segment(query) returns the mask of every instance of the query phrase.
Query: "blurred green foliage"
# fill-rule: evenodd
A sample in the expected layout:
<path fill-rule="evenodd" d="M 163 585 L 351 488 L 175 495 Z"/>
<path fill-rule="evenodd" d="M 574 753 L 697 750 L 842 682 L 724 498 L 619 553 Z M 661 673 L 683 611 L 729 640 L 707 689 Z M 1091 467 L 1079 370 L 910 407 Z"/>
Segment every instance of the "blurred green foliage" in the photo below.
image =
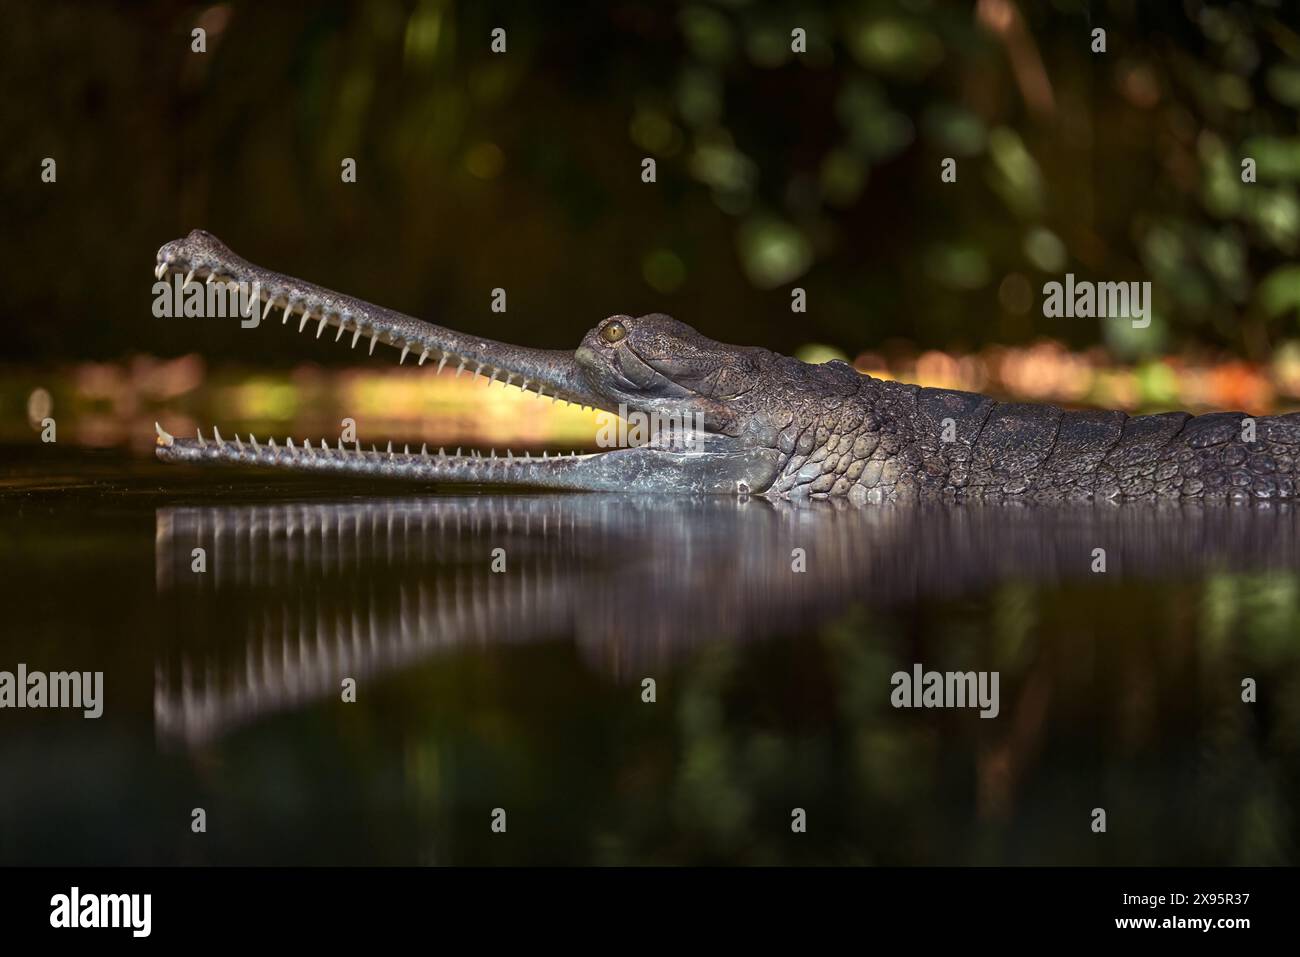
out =
<path fill-rule="evenodd" d="M 609 312 L 667 310 L 718 337 L 792 351 L 812 339 L 852 353 L 895 337 L 951 350 L 1049 335 L 1077 346 L 1101 340 L 1125 357 L 1192 345 L 1220 346 L 1257 360 L 1296 330 L 1300 283 L 1293 261 L 1300 241 L 1300 17 L 1290 0 L 1179 3 L 890 0 L 489 5 L 433 0 L 333 1 L 297 8 L 242 2 L 215 5 L 46 3 L 8 11 L 0 75 L 11 95 L 0 108 L 1 172 L 9 228 L 0 236 L 7 354 L 17 358 L 117 355 L 136 350 L 348 362 L 345 352 L 268 335 L 253 350 L 229 329 L 160 322 L 148 313 L 148 267 L 160 243 L 202 225 L 249 258 L 422 316 L 526 343 L 565 346 Z M 1157 319 L 1142 336 L 1098 320 L 1045 320 L 1037 307 L 1042 283 L 1067 271 L 1104 281 L 1152 279 Z M 809 314 L 792 319 L 787 289 L 808 289 Z M 507 315 L 488 311 L 490 288 L 510 290 Z M 58 158 L 58 185 L 39 182 L 42 157 Z M 358 183 L 338 181 L 343 156 L 358 159 Z M 190 29 L 208 29 L 208 53 L 190 52 Z M 508 52 L 491 53 L 490 30 L 507 29 Z M 642 183 L 640 161 L 656 158 L 658 183 Z M 957 160 L 957 182 L 939 181 L 944 158 Z M 1106 30 L 1106 53 L 1092 52 L 1092 29 Z M 1242 182 L 1244 159 L 1253 159 L 1257 182 Z"/>

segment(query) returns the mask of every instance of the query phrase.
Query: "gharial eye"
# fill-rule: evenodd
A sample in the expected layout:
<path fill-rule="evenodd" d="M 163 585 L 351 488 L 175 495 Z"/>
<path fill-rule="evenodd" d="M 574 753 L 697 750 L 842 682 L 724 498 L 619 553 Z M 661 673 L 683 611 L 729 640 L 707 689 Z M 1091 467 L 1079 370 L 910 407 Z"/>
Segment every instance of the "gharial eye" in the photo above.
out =
<path fill-rule="evenodd" d="M 627 330 L 623 323 L 616 321 L 612 321 L 605 326 L 601 331 L 600 336 L 607 342 L 612 344 L 624 339 L 627 335 Z"/>

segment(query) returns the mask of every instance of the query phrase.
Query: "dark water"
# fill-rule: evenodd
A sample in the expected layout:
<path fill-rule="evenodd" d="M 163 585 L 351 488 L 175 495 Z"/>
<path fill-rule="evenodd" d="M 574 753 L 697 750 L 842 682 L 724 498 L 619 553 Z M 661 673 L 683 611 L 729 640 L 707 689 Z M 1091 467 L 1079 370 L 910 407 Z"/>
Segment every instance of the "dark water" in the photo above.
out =
<path fill-rule="evenodd" d="M 768 502 L 568 495 L 416 494 L 413 489 L 265 479 L 240 473 L 197 473 L 105 455 L 8 450 L 0 490 L 0 668 L 104 671 L 104 717 L 91 721 L 69 711 L 0 710 L 0 862 L 147 863 L 829 862 L 834 863 L 1296 863 L 1300 777 L 1300 519 L 1293 509 L 774 506 Z M 890 676 L 919 662 L 928 670 L 999 672 L 1000 713 L 983 720 L 975 709 L 894 709 Z M 191 810 L 206 811 L 207 833 L 191 833 Z M 491 832 L 493 808 L 506 810 L 507 833 Z M 1242 703 L 1243 678 L 1257 682 L 1258 702 Z M 805 809 L 807 833 L 791 832 L 793 808 Z M 1106 833 L 1092 832 L 1093 808 L 1106 809 Z M 207 571 L 192 571 L 193 548 L 205 548 Z M 356 680 L 356 703 L 342 701 L 343 679 Z M 644 679 L 655 679 L 655 702 L 642 701 Z"/>

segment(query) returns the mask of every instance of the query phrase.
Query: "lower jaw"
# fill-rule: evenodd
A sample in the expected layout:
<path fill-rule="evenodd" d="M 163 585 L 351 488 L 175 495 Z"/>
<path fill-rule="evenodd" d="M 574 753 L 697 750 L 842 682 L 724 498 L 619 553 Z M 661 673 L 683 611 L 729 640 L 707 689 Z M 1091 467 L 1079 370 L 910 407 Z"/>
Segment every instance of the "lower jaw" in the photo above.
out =
<path fill-rule="evenodd" d="M 681 453 L 647 446 L 554 456 L 542 455 L 450 454 L 445 450 L 377 448 L 365 451 L 356 446 L 279 443 L 221 437 L 215 429 L 211 440 L 200 434 L 193 439 L 174 437 L 159 427 L 155 454 L 165 462 L 251 467 L 289 472 L 373 479 L 391 479 L 432 484 L 468 484 L 596 491 L 623 491 L 654 494 L 746 494 L 766 490 L 780 463 L 775 450 L 758 449 L 730 452 Z"/>
<path fill-rule="evenodd" d="M 577 464 L 604 453 L 571 453 L 566 455 L 494 453 L 432 451 L 426 445 L 414 451 L 408 444 L 396 450 L 390 442 L 384 450 L 373 445 L 368 452 L 356 444 L 350 446 L 303 443 L 295 445 L 291 438 L 279 444 L 273 439 L 260 443 L 255 436 L 223 438 L 215 428 L 210 439 L 200 433 L 193 439 L 176 438 L 158 427 L 156 456 L 165 462 L 259 468 L 306 473 L 431 482 L 490 484 L 531 484 L 558 487 Z"/>

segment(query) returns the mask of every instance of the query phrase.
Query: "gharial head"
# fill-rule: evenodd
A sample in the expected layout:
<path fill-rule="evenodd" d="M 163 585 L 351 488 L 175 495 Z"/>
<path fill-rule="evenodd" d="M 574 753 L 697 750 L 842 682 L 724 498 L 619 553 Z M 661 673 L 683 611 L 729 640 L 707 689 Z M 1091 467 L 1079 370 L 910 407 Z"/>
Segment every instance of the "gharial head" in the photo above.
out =
<path fill-rule="evenodd" d="M 611 315 L 587 333 L 575 354 L 576 363 L 593 392 L 601 397 L 612 411 L 629 410 L 656 415 L 665 420 L 680 416 L 700 422 L 709 433 L 736 434 L 739 415 L 735 400 L 753 390 L 761 380 L 762 362 L 772 354 L 763 349 L 728 345 L 705 337 L 692 327 L 669 316 L 657 313 L 638 317 Z"/>
<path fill-rule="evenodd" d="M 294 319 L 300 332 L 310 328 L 318 339 L 327 327 L 336 329 L 335 342 L 349 333 L 352 347 L 367 338 L 371 354 L 379 342 L 401 350 L 399 362 L 413 355 L 421 366 L 432 359 L 439 373 L 448 366 L 515 387 L 624 416 L 636 413 L 649 417 L 653 438 L 646 446 L 550 460 L 550 465 L 520 464 L 520 458 L 492 459 L 507 466 L 479 465 L 484 457 L 443 455 L 423 465 L 410 453 L 350 452 L 355 456 L 388 455 L 384 460 L 334 459 L 335 451 L 306 446 L 314 470 L 348 471 L 437 480 L 533 484 L 569 488 L 726 491 L 763 490 L 776 474 L 779 457 L 770 438 L 771 428 L 752 412 L 751 393 L 763 379 L 762 368 L 774 355 L 760 348 L 733 346 L 710 340 L 686 324 L 662 314 L 609 316 L 588 332 L 576 351 L 532 349 L 485 339 L 435 325 L 257 266 L 237 256 L 210 233 L 196 230 L 158 250 L 156 295 L 179 294 L 196 283 L 254 290 L 254 326 L 276 309 L 283 311 L 282 324 Z M 224 453 L 226 443 L 175 439 L 160 430 L 158 456 L 166 460 L 217 460 L 286 466 L 285 452 L 274 446 L 270 456 L 257 444 L 249 454 L 240 441 L 237 455 Z M 289 444 L 292 467 L 308 467 L 300 452 Z"/>

